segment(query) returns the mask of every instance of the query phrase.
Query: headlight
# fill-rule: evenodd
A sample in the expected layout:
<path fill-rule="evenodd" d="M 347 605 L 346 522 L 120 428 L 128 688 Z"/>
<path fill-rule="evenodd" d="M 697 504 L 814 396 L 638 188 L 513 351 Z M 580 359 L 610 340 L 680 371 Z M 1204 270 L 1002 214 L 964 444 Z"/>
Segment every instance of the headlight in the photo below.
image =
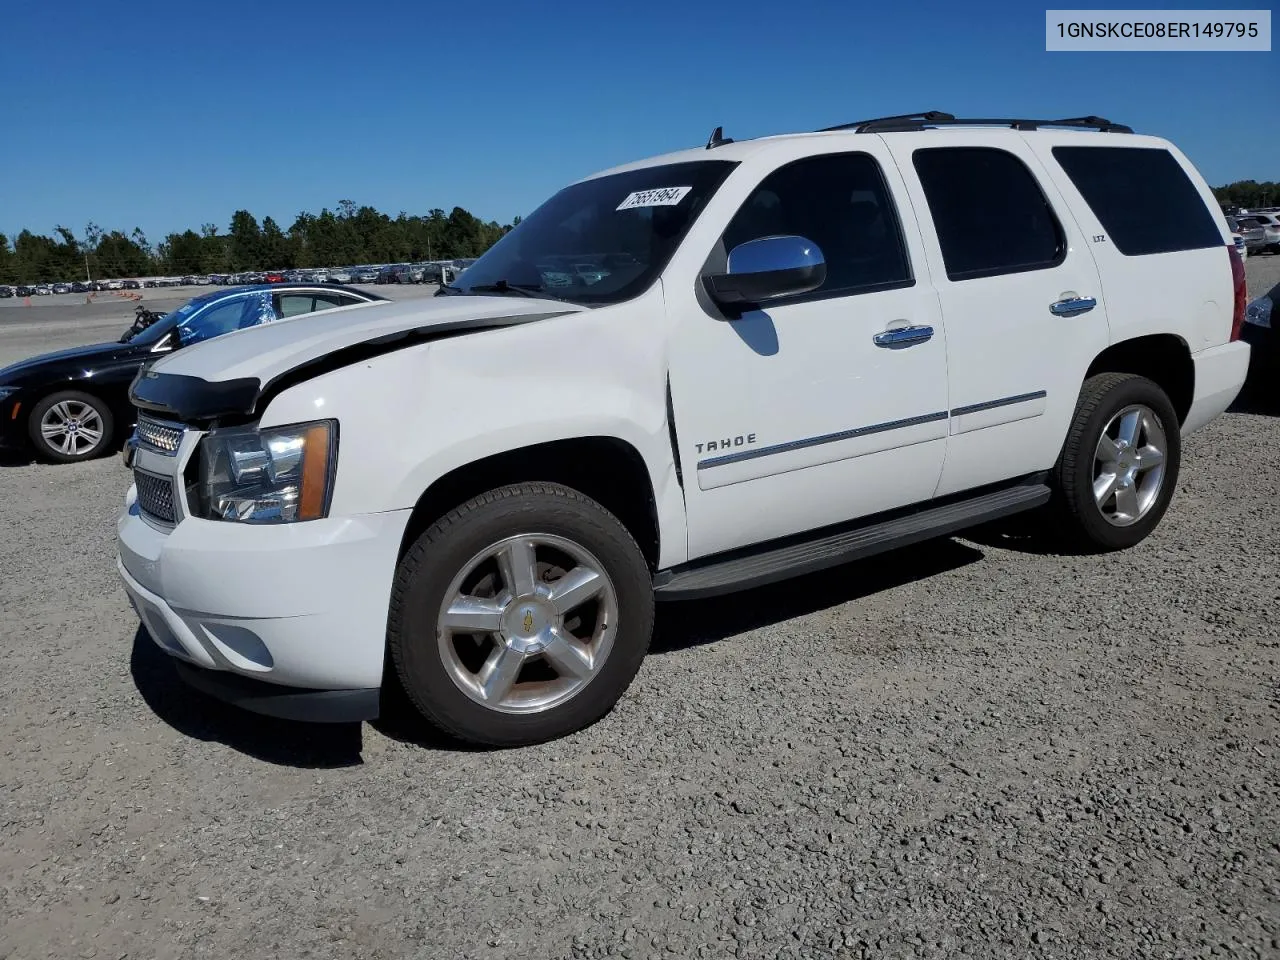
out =
<path fill-rule="evenodd" d="M 192 492 L 197 515 L 206 519 L 256 523 L 283 523 L 319 519 L 327 515 L 336 459 L 337 421 L 328 420 L 260 430 L 254 426 L 214 430 L 201 441 L 197 481 Z"/>
<path fill-rule="evenodd" d="M 17 392 L 21 388 L 15 387 L 10 387 L 0 386 L 0 401 L 2 401 L 11 395 Z"/>
<path fill-rule="evenodd" d="M 1271 328 L 1271 316 L 1273 304 L 1270 296 L 1263 296 L 1251 302 L 1246 309 L 1245 322 L 1261 327 Z"/>

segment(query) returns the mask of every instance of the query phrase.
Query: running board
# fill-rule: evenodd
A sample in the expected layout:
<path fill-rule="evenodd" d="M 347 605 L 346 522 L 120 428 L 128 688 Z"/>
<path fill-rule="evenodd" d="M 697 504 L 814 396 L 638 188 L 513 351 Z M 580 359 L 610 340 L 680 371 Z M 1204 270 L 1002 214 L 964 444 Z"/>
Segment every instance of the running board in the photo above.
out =
<path fill-rule="evenodd" d="M 934 538 L 946 536 L 977 525 L 1044 505 L 1050 499 L 1050 489 L 1042 483 L 1026 483 L 947 504 L 927 507 L 908 514 L 833 533 L 820 531 L 816 537 L 797 542 L 791 537 L 785 545 L 765 545 L 745 554 L 735 550 L 730 558 L 712 559 L 659 572 L 655 578 L 655 597 L 660 600 L 679 600 L 716 596 L 809 573 Z"/>

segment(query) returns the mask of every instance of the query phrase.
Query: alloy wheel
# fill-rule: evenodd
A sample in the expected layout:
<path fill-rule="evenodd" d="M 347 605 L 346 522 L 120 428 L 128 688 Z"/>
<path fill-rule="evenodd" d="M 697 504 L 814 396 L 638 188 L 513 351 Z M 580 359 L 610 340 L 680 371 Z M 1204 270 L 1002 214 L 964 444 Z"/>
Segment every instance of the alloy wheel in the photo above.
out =
<path fill-rule="evenodd" d="M 438 647 L 448 675 L 466 696 L 489 709 L 508 714 L 537 714 L 561 705 L 581 692 L 603 667 L 617 634 L 619 615 L 616 588 L 598 559 L 579 544 L 551 534 L 520 534 L 494 543 L 471 558 L 447 588 L 437 620 Z"/>
<path fill-rule="evenodd" d="M 1096 447 L 1093 478 L 1093 495 L 1102 516 L 1115 526 L 1128 526 L 1137 522 L 1148 513 L 1159 498 L 1165 475 L 1165 465 L 1168 449 L 1166 434 L 1159 417 L 1151 408 L 1139 403 L 1125 407 L 1115 414 L 1104 429 Z"/>
<path fill-rule="evenodd" d="M 53 405 L 45 412 L 40 425 L 40 434 L 49 449 L 62 455 L 77 457 L 86 455 L 91 452 L 102 442 L 105 430 L 101 415 L 97 409 L 85 402 L 74 400 L 64 400 Z"/>

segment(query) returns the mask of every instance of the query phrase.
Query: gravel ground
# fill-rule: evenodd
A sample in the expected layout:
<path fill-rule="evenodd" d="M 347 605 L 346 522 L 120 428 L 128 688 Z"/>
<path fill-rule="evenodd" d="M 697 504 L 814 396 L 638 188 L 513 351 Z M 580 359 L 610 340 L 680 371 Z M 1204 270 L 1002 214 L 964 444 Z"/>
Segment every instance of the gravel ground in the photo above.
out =
<path fill-rule="evenodd" d="M 68 467 L 0 467 L 0 614 L 0 957 L 346 957 L 1116 957 L 1280 956 L 1280 642 L 1276 545 L 1280 540 L 1280 410 L 1231 412 L 1187 442 L 1181 488 L 1161 529 L 1134 551 L 1099 558 L 1047 554 L 1016 525 L 932 544 L 738 597 L 661 607 L 654 651 L 618 710 L 591 729 L 555 744 L 509 752 L 469 752 L 392 725 L 309 728 L 238 713 L 178 686 L 168 662 L 140 632 L 114 574 L 113 522 L 129 480 L 115 459 Z M 1254 296 L 1280 280 L 1280 256 L 1249 263 Z M 13 349 L 0 322 L 0 359 Z"/>

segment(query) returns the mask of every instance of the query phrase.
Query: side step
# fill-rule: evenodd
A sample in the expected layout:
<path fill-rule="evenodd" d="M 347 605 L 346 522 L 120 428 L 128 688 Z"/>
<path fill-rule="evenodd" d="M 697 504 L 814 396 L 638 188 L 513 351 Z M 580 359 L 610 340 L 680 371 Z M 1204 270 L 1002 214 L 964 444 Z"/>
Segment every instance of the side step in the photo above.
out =
<path fill-rule="evenodd" d="M 943 505 L 928 506 L 907 514 L 835 532 L 818 532 L 817 536 L 796 542 L 794 538 L 758 547 L 659 572 L 655 579 L 655 597 L 660 600 L 679 600 L 714 596 L 775 582 L 952 533 L 1046 504 L 1050 497 L 1050 488 L 1042 483 L 1026 483 Z"/>

